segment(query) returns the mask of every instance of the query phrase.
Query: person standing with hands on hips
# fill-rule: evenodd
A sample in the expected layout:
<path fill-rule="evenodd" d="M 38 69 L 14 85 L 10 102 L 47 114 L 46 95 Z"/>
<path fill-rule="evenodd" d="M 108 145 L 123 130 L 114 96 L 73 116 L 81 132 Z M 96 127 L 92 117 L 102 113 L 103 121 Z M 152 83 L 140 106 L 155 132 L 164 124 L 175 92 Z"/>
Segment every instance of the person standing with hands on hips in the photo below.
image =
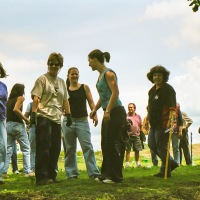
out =
<path fill-rule="evenodd" d="M 101 170 L 101 176 L 95 179 L 95 180 L 99 181 L 103 181 L 103 183 L 115 183 L 123 181 L 123 176 L 122 171 L 125 148 L 124 143 L 122 139 L 122 135 L 121 131 L 123 126 L 126 122 L 126 112 L 119 98 L 119 90 L 117 82 L 117 77 L 115 72 L 111 69 L 105 66 L 104 61 L 109 62 L 110 58 L 110 54 L 107 52 L 104 53 L 97 49 L 89 53 L 88 57 L 89 65 L 93 71 L 97 70 L 99 73 L 99 77 L 96 86 L 100 97 L 95 107 L 90 114 L 90 118 L 94 118 L 98 109 L 101 107 L 103 108 L 104 112 L 101 129 L 101 144 L 103 159 Z"/>
<path fill-rule="evenodd" d="M 56 168 L 61 148 L 61 117 L 64 112 L 68 120 L 66 126 L 70 126 L 72 122 L 69 104 L 68 99 L 68 95 L 66 85 L 63 79 L 62 79 L 57 76 L 63 66 L 63 58 L 61 54 L 53 52 L 55 53 L 51 53 L 47 61 L 48 69 L 47 73 L 39 77 L 36 81 L 31 93 L 33 99 L 32 110 L 31 116 L 30 123 L 36 125 L 36 154 L 35 165 L 36 185 L 45 185 L 59 182 L 56 178 L 57 175 Z"/>

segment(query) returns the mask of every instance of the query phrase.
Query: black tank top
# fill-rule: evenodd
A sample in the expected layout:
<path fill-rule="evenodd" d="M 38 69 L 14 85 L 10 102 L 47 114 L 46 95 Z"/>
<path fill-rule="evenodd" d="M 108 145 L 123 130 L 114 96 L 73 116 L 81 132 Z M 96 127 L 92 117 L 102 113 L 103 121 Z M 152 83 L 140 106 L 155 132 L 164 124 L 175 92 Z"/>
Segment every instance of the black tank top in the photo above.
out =
<path fill-rule="evenodd" d="M 16 97 L 10 100 L 11 99 L 9 99 L 6 104 L 7 108 L 7 122 L 10 121 L 23 123 L 23 120 L 17 115 L 16 114 L 13 110 L 14 108 L 18 97 Z M 22 107 L 20 110 L 22 111 Z"/>
<path fill-rule="evenodd" d="M 74 91 L 69 90 L 69 87 L 68 89 L 69 97 L 69 101 L 71 113 L 73 118 L 79 118 L 88 116 L 86 105 L 86 96 L 84 88 L 84 84 L 82 84 L 78 90 L 74 90 Z"/>

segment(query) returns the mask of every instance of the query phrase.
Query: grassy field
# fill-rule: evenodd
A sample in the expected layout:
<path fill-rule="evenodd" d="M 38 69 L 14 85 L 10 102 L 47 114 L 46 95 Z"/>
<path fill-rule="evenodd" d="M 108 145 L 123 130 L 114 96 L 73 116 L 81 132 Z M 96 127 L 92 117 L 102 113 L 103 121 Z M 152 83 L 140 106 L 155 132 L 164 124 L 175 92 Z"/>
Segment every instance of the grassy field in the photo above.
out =
<path fill-rule="evenodd" d="M 58 178 L 61 182 L 60 183 L 43 186 L 36 186 L 34 179 L 24 177 L 22 174 L 16 175 L 10 173 L 10 178 L 5 180 L 6 184 L 0 186 L 0 199 L 7 200 L 7 199 L 32 200 L 62 199 L 77 200 L 130 200 L 134 199 L 149 200 L 161 199 L 174 200 L 179 199 L 200 200 L 200 145 L 193 145 L 193 166 L 185 166 L 185 163 L 174 171 L 171 178 L 165 179 L 151 176 L 159 171 L 158 167 L 147 168 L 147 165 L 151 164 L 150 159 L 149 149 L 146 149 L 141 152 L 141 160 L 142 168 L 136 168 L 133 167 L 124 169 L 124 179 L 123 183 L 106 185 L 108 184 L 99 183 L 94 180 L 88 178 L 85 168 L 84 160 L 80 152 L 77 153 L 78 157 L 78 164 L 80 171 L 80 175 L 78 179 L 66 179 L 64 170 L 63 153 L 60 155 Z M 96 152 L 96 158 L 99 167 L 101 164 L 101 152 Z"/>

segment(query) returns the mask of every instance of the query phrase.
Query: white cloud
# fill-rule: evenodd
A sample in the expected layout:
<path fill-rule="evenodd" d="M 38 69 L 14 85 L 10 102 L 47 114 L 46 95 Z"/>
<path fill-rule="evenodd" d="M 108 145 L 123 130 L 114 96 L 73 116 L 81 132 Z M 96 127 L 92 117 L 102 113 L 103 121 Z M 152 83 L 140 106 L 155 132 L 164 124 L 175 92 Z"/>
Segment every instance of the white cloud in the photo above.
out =
<path fill-rule="evenodd" d="M 168 20 L 171 18 L 175 18 L 179 16 L 181 16 L 187 13 L 188 7 L 188 5 L 183 3 L 180 3 L 181 0 L 175 0 L 177 1 L 171 0 L 167 0 L 169 1 L 158 1 L 154 2 L 150 5 L 147 8 L 144 14 L 143 19 L 148 19 L 150 20 L 154 19 L 159 20 L 164 20 L 162 19 Z"/>
<path fill-rule="evenodd" d="M 29 33 L 30 34 L 23 34 L 19 32 L 15 33 L 7 32 L 1 32 L 0 37 L 0 41 L 2 46 L 3 45 L 7 47 L 9 47 L 9 46 L 19 51 L 19 50 L 32 51 L 40 51 L 44 50 L 46 46 L 43 42 L 39 41 L 39 39 Z"/>

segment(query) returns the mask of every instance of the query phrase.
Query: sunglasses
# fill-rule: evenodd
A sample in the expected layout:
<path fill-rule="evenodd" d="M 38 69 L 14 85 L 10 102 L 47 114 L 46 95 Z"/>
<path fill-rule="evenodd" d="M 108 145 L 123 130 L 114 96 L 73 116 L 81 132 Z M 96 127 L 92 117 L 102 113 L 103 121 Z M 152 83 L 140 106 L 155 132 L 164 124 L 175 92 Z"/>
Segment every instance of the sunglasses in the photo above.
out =
<path fill-rule="evenodd" d="M 56 66 L 60 66 L 60 64 L 58 63 L 50 63 L 49 66 L 51 66 L 51 67 L 55 65 Z"/>

